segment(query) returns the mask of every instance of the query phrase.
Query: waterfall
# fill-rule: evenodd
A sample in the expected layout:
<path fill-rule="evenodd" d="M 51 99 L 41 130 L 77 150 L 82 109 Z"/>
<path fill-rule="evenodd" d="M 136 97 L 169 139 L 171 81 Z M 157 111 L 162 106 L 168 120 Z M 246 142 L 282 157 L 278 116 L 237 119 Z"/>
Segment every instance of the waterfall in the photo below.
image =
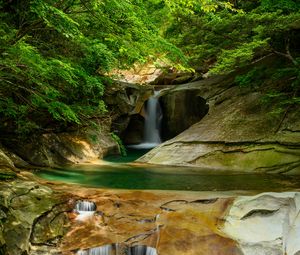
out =
<path fill-rule="evenodd" d="M 108 244 L 110 245 L 106 245 L 98 247 L 91 248 L 87 250 L 81 250 L 77 251 L 76 255 L 118 255 L 116 251 L 117 244 L 111 244 L 113 245 Z"/>
<path fill-rule="evenodd" d="M 153 96 L 147 101 L 147 108 L 145 120 L 144 139 L 144 143 L 149 144 L 157 145 L 161 143 L 160 133 L 161 115 L 161 111 L 159 103 L 157 96 L 159 92 L 155 91 Z"/>
<path fill-rule="evenodd" d="M 119 253 L 118 250 L 118 244 L 108 244 L 110 245 L 99 246 L 101 247 L 96 247 L 85 250 L 78 250 L 75 255 L 126 255 L 157 255 L 157 250 L 154 248 L 148 246 L 142 245 L 138 245 L 131 247 L 126 247 L 126 248 L 123 252 Z"/>
<path fill-rule="evenodd" d="M 157 255 L 157 252 L 155 248 L 150 247 L 143 245 L 139 245 L 131 247 L 130 247 L 128 255 Z"/>
<path fill-rule="evenodd" d="M 94 202 L 86 201 L 78 201 L 75 208 L 78 213 L 83 212 L 87 212 L 96 211 L 96 204 Z"/>
<path fill-rule="evenodd" d="M 77 201 L 75 208 L 75 213 L 76 211 L 79 215 L 75 218 L 78 220 L 83 221 L 88 218 L 93 216 L 97 208 L 96 204 L 94 202 L 86 201 Z"/>
<path fill-rule="evenodd" d="M 162 111 L 160 106 L 158 97 L 159 91 L 154 91 L 154 95 L 148 99 L 146 107 L 145 121 L 144 128 L 144 136 L 142 144 L 128 146 L 131 148 L 140 149 L 148 149 L 153 148 L 160 144 L 161 142 L 160 131 L 161 127 L 162 115 Z"/>

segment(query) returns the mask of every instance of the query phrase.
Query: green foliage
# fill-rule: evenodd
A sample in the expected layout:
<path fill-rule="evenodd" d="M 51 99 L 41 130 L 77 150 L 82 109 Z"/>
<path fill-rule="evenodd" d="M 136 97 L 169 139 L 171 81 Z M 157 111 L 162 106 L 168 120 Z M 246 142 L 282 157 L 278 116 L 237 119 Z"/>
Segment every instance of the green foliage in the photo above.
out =
<path fill-rule="evenodd" d="M 210 73 L 214 74 L 220 74 L 229 72 L 247 64 L 252 60 L 254 52 L 260 48 L 266 47 L 267 44 L 267 40 L 259 40 L 251 42 L 247 43 L 244 43 L 234 49 L 228 50 L 222 50 L 222 51 L 218 57 L 216 64 L 210 69 Z"/>
<path fill-rule="evenodd" d="M 300 2 L 295 0 L 272 1 L 268 0 L 252 1 L 249 0 L 245 1 L 230 1 L 235 3 L 232 9 L 224 7 L 229 4 L 225 1 L 219 1 L 219 6 L 211 12 L 207 12 L 200 8 L 195 9 L 195 4 L 191 7 L 193 11 L 189 13 L 185 12 L 177 12 L 166 32 L 166 36 L 175 44 L 184 51 L 189 58 L 189 63 L 194 67 L 199 67 L 213 74 L 220 73 L 218 74 L 228 73 L 270 53 L 274 52 L 286 54 L 286 49 L 289 45 L 290 53 L 296 58 L 298 53 L 295 52 L 297 42 L 300 38 L 298 33 L 300 18 Z M 186 3 L 195 1 L 182 1 Z M 200 0 L 197 4 L 201 4 Z"/>
<path fill-rule="evenodd" d="M 113 140 L 118 144 L 119 148 L 119 150 L 122 156 L 127 156 L 127 152 L 125 147 L 122 141 L 119 137 L 119 136 L 112 132 L 110 133 Z"/>
<path fill-rule="evenodd" d="M 265 72 L 265 67 L 255 67 L 245 74 L 241 75 L 237 75 L 235 78 L 235 82 L 241 87 L 259 87 L 263 82 L 266 77 Z"/>
<path fill-rule="evenodd" d="M 153 6 L 151 1 L 133 0 L 89 0 L 85 1 L 77 0 L 56 1 L 52 0 L 36 0 L 28 1 L 0 1 L 0 55 L 0 131 L 4 132 L 28 135 L 33 132 L 43 132 L 47 130 L 60 130 L 72 125 L 82 125 L 91 119 L 100 117 L 108 113 L 102 97 L 109 80 L 103 75 L 114 68 L 127 68 L 137 61 L 144 62 L 151 58 L 156 59 L 160 57 L 168 58 L 174 61 L 185 60 L 180 50 L 162 38 L 157 27 L 157 19 L 151 16 L 148 8 Z"/>
<path fill-rule="evenodd" d="M 296 44 L 300 39 L 299 33 L 300 23 L 300 2 L 296 0 L 284 0 L 280 1 L 266 0 L 227 1 L 223 0 L 89 0 L 67 0 L 63 1 L 47 0 L 0 1 L 0 120 L 0 132 L 25 135 L 29 135 L 33 132 L 60 131 L 71 125 L 79 126 L 108 113 L 103 100 L 105 89 L 111 83 L 105 75 L 112 69 L 131 67 L 133 63 L 161 60 L 174 66 L 179 70 L 190 71 L 200 67 L 203 73 L 216 74 L 225 74 L 242 68 L 273 53 L 282 59 L 282 64 L 273 70 L 254 69 L 236 78 L 236 82 L 241 86 L 256 87 L 264 85 L 264 79 L 271 78 L 273 82 L 287 80 L 287 88 L 283 89 L 279 88 L 265 97 L 273 100 L 281 98 L 282 106 L 298 104 L 300 54 Z"/>
<path fill-rule="evenodd" d="M 173 13 L 169 26 L 165 30 L 165 35 L 170 41 L 183 50 L 189 59 L 189 65 L 209 75 L 236 73 L 236 71 L 243 74 L 236 76 L 235 81 L 239 86 L 261 91 L 265 94 L 263 103 L 274 105 L 274 114 L 279 115 L 287 109 L 299 104 L 300 74 L 299 76 L 300 54 L 298 44 L 300 40 L 299 32 L 300 26 L 300 1 L 294 0 L 284 0 L 280 1 L 264 0 L 228 1 L 195 1 L 191 0 L 173 1 L 165 0 Z M 276 63 L 268 63 L 263 67 L 259 63 L 271 55 L 277 56 L 277 60 L 273 59 Z M 207 3 L 208 9 L 204 8 Z"/>

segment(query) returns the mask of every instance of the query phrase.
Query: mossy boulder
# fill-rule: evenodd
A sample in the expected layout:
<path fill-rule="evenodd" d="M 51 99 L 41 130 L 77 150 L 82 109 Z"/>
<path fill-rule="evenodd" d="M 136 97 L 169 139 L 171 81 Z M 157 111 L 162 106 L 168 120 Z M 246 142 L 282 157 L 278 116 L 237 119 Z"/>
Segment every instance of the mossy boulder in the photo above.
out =
<path fill-rule="evenodd" d="M 69 198 L 61 194 L 56 192 L 45 186 L 32 181 L 27 181 L 19 179 L 12 182 L 0 182 L 0 248 L 1 254 L 11 255 L 30 254 L 39 254 L 38 250 L 46 248 L 47 252 L 41 254 L 52 254 L 52 251 L 55 251 L 57 243 L 67 230 L 66 225 L 68 221 L 65 212 L 72 210 L 72 205 L 68 202 Z"/>
<path fill-rule="evenodd" d="M 4 152 L 0 146 L 0 182 L 1 180 L 5 180 L 14 179 L 16 176 L 16 170 L 12 161 Z"/>

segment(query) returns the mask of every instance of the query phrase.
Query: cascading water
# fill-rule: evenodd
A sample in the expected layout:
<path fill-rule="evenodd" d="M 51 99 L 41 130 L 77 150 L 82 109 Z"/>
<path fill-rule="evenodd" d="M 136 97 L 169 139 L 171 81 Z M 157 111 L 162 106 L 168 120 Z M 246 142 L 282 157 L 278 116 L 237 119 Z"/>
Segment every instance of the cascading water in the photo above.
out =
<path fill-rule="evenodd" d="M 143 141 L 141 144 L 128 146 L 137 149 L 148 149 L 153 148 L 160 144 L 161 142 L 160 131 L 161 127 L 162 115 L 162 111 L 160 106 L 158 97 L 159 91 L 154 91 L 154 95 L 148 99 L 146 107 L 146 112 L 144 128 L 144 136 Z"/>
<path fill-rule="evenodd" d="M 77 201 L 75 208 L 75 211 L 79 214 L 76 219 L 79 220 L 84 220 L 86 218 L 93 216 L 97 208 L 96 204 L 94 202 L 86 201 Z"/>
<path fill-rule="evenodd" d="M 76 211 L 80 213 L 81 212 L 92 211 L 96 211 L 96 204 L 94 202 L 86 201 L 78 201 L 76 204 L 76 208 L 75 206 Z"/>
<path fill-rule="evenodd" d="M 128 254 L 129 255 L 157 255 L 157 250 L 154 248 L 143 245 L 139 245 L 131 247 L 130 248 Z"/>
<path fill-rule="evenodd" d="M 119 252 L 118 246 L 120 245 L 116 244 L 108 244 L 110 245 L 99 246 L 101 247 L 96 247 L 85 250 L 81 250 L 77 251 L 76 255 L 157 255 L 157 250 L 154 248 L 148 246 L 142 245 L 138 245 L 131 247 L 125 247 L 123 250 L 122 248 Z"/>
<path fill-rule="evenodd" d="M 87 250 L 81 250 L 77 251 L 76 255 L 118 255 L 117 248 L 118 245 L 116 244 L 109 245 L 111 244 L 107 245 L 106 245 L 98 247 L 91 248 Z"/>
<path fill-rule="evenodd" d="M 145 120 L 144 142 L 145 143 L 156 145 L 161 143 L 160 133 L 161 115 L 161 111 L 157 96 L 159 92 L 155 91 L 153 96 L 147 101 L 147 114 Z"/>

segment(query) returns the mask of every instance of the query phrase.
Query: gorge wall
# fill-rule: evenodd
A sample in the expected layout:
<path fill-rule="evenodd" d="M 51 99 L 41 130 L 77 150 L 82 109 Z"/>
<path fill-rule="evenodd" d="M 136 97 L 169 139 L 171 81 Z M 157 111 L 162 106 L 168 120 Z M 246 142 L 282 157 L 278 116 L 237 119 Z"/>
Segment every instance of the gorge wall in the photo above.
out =
<path fill-rule="evenodd" d="M 233 75 L 215 77 L 182 85 L 177 85 L 161 91 L 161 95 L 173 93 L 182 93 L 190 91 L 206 100 L 209 105 L 209 112 L 203 119 L 172 139 L 165 142 L 142 157 L 137 161 L 155 164 L 194 166 L 219 170 L 253 171 L 279 173 L 300 173 L 300 106 L 293 107 L 275 116 L 271 114 L 276 110 L 276 105 L 261 103 L 264 96 L 262 91 L 243 88 L 236 86 Z"/>

